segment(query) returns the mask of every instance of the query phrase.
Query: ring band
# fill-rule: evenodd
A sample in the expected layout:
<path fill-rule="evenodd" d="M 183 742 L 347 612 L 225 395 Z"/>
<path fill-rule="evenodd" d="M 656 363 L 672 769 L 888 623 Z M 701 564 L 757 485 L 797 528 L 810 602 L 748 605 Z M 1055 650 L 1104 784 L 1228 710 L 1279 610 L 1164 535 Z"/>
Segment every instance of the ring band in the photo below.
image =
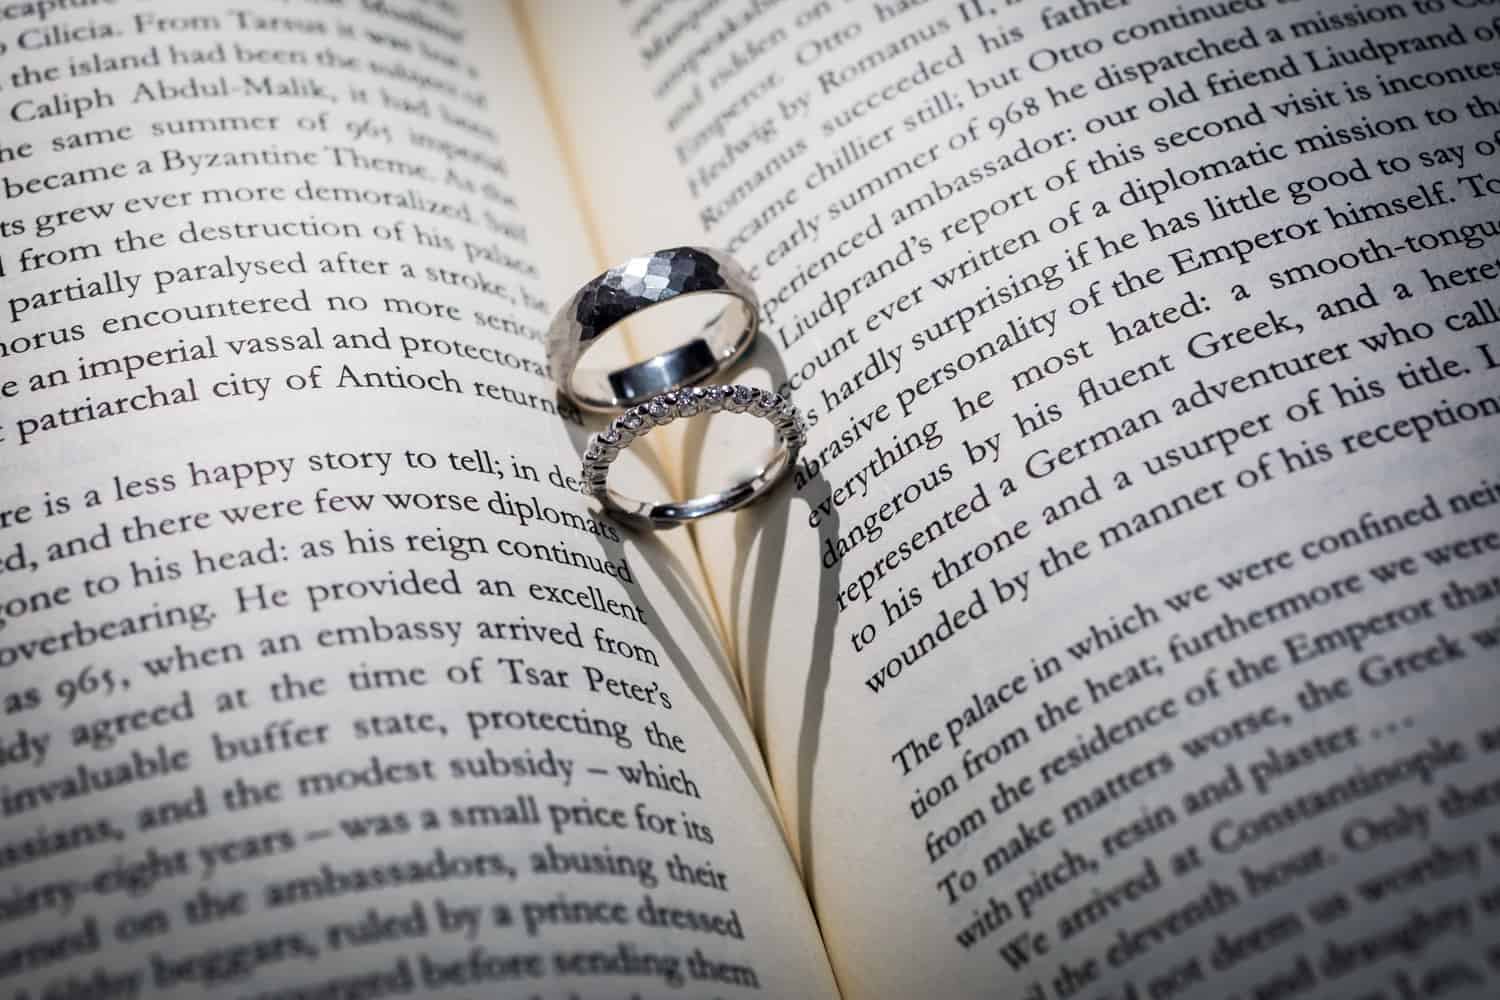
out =
<path fill-rule="evenodd" d="M 759 304 L 748 275 L 726 253 L 702 247 L 675 247 L 632 259 L 590 280 L 562 306 L 548 330 L 546 348 L 549 375 L 565 394 L 586 410 L 616 412 L 670 390 L 708 380 L 749 348 L 758 330 Z M 581 357 L 616 324 L 636 313 L 679 297 L 712 292 L 729 297 L 730 302 L 689 341 L 650 359 L 615 370 L 577 368 Z"/>
<path fill-rule="evenodd" d="M 662 394 L 614 419 L 607 429 L 592 436 L 582 458 L 582 492 L 599 500 L 606 510 L 629 523 L 646 528 L 666 528 L 745 505 L 768 493 L 794 464 L 806 439 L 806 425 L 796 407 L 784 396 L 741 385 L 695 387 Z M 768 419 L 775 427 L 780 448 L 770 462 L 748 478 L 724 490 L 687 501 L 656 504 L 625 498 L 605 485 L 610 464 L 634 440 L 677 419 L 718 412 L 747 413 Z"/>

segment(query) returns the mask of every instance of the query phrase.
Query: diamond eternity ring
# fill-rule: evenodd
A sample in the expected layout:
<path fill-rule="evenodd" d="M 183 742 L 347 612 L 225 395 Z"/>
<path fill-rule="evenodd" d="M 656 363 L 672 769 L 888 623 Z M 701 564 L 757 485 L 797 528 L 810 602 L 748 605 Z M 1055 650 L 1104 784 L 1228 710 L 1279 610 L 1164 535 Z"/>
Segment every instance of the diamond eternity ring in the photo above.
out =
<path fill-rule="evenodd" d="M 675 247 L 631 259 L 590 280 L 562 306 L 548 330 L 545 346 L 549 375 L 562 391 L 581 407 L 593 411 L 616 412 L 668 390 L 705 382 L 747 351 L 758 330 L 759 303 L 747 274 L 725 252 L 699 247 Z M 581 357 L 614 326 L 634 314 L 683 296 L 710 293 L 728 297 L 728 304 L 687 342 L 649 359 L 614 370 L 578 367 Z"/>
<path fill-rule="evenodd" d="M 796 407 L 784 396 L 743 385 L 714 385 L 665 392 L 615 418 L 607 429 L 592 436 L 582 458 L 582 492 L 598 499 L 608 512 L 632 525 L 652 529 L 666 528 L 745 505 L 768 493 L 794 464 L 806 439 L 806 425 Z M 678 419 L 720 412 L 745 413 L 765 418 L 774 425 L 779 446 L 771 460 L 753 475 L 721 492 L 704 495 L 684 502 L 650 503 L 623 497 L 605 485 L 609 467 L 622 450 L 649 431 Z"/>

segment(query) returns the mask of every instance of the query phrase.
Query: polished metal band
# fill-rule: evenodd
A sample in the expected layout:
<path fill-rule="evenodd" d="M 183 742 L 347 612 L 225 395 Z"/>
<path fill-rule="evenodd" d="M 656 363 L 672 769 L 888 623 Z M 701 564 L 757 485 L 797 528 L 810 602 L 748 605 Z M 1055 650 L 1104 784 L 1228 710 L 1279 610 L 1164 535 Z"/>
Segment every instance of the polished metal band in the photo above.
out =
<path fill-rule="evenodd" d="M 545 344 L 549 374 L 560 389 L 580 406 L 589 410 L 615 412 L 669 390 L 706 381 L 749 349 L 758 329 L 759 305 L 748 276 L 727 254 L 706 247 L 675 247 L 627 261 L 589 281 L 564 304 L 550 326 Z M 582 356 L 615 325 L 636 313 L 686 295 L 713 293 L 729 297 L 729 303 L 688 342 L 645 361 L 614 370 L 578 368 Z"/>
<path fill-rule="evenodd" d="M 637 527 L 663 529 L 745 505 L 766 494 L 795 463 L 806 438 L 806 426 L 795 406 L 785 397 L 746 386 L 735 385 L 688 388 L 663 394 L 616 417 L 607 429 L 592 436 L 582 459 L 583 492 L 598 499 L 609 512 Z M 625 447 L 654 428 L 668 424 L 677 419 L 718 412 L 747 413 L 767 419 L 774 425 L 780 446 L 771 460 L 753 475 L 723 491 L 683 502 L 651 503 L 625 498 L 605 485 L 609 466 Z"/>

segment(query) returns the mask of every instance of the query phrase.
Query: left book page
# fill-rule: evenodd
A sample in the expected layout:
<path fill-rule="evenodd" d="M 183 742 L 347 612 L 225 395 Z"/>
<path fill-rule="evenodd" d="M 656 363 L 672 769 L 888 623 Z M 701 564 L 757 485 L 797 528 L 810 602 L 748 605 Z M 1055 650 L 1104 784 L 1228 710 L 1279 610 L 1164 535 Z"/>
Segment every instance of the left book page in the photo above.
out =
<path fill-rule="evenodd" d="M 501 996 L 834 995 L 820 940 L 766 796 L 767 781 L 712 634 L 687 539 L 635 542 L 590 512 L 570 483 L 583 428 L 543 376 L 541 338 L 553 303 L 593 269 L 540 98 L 505 6 L 419 0 L 250 5 L 187 3 L 44 2 L 0 5 L 0 750 L 0 996 L 15 998 Z"/>

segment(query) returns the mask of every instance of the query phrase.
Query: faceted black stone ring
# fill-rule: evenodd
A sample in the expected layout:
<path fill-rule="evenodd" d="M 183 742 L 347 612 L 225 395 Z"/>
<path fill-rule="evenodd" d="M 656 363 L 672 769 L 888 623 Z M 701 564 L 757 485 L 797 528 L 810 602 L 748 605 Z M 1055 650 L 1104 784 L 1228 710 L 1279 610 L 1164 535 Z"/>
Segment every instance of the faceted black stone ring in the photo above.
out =
<path fill-rule="evenodd" d="M 563 392 L 583 409 L 616 413 L 666 391 L 704 382 L 738 359 L 752 344 L 758 328 L 759 304 L 747 274 L 725 252 L 699 247 L 675 247 L 632 259 L 590 280 L 564 304 L 550 326 L 545 343 L 549 374 Z M 683 296 L 707 293 L 727 296 L 728 304 L 687 342 L 650 359 L 612 371 L 577 367 L 587 350 L 617 324 L 633 314 Z"/>

